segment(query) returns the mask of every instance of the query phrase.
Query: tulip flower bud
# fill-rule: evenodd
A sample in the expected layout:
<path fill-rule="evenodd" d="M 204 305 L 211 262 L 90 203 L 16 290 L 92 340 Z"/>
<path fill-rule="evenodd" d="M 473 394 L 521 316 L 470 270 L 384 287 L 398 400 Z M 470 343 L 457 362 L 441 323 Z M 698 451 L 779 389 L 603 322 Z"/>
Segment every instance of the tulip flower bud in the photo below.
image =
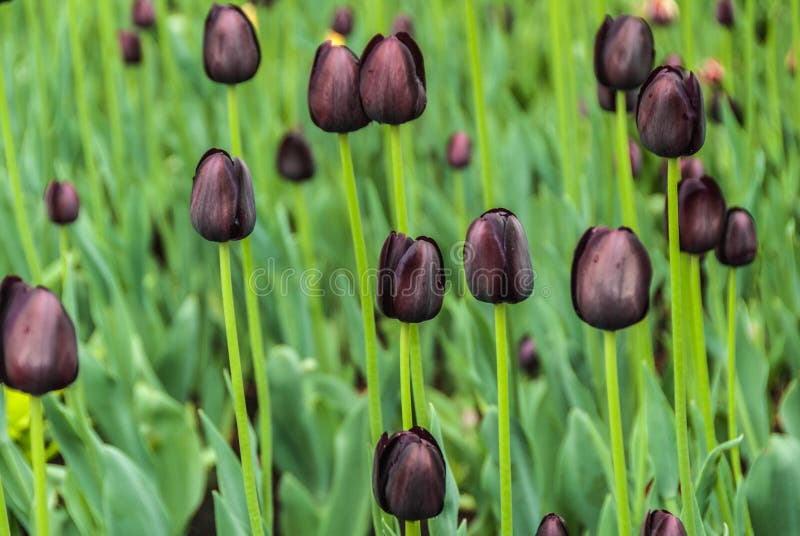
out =
<path fill-rule="evenodd" d="M 641 85 L 651 71 L 654 60 L 654 45 L 652 32 L 647 22 L 640 18 L 624 15 L 613 19 L 607 15 L 596 35 L 594 54 L 594 68 L 597 79 L 601 84 L 617 90 L 631 90 Z"/>
<path fill-rule="evenodd" d="M 741 107 L 737 101 L 719 89 L 715 89 L 712 96 L 708 114 L 711 121 L 717 123 L 722 123 L 722 111 L 723 107 L 726 102 L 733 116 L 733 117 L 740 126 L 743 126 L 744 119 Z"/>
<path fill-rule="evenodd" d="M 484 213 L 471 224 L 468 230 L 464 247 L 464 265 L 467 283 L 470 291 L 477 300 L 492 303 L 517 303 L 529 297 L 533 291 L 534 275 L 526 236 L 521 224 L 513 213 L 503 208 L 497 208 Z"/>
<path fill-rule="evenodd" d="M 124 30 L 120 30 L 118 33 L 118 38 L 124 63 L 130 65 L 136 65 L 141 63 L 142 59 L 142 52 L 140 38 L 135 32 Z"/>
<path fill-rule="evenodd" d="M 385 38 L 379 34 L 370 41 L 362 54 L 360 76 L 360 94 L 365 113 L 372 119 L 380 123 L 401 124 L 417 118 L 423 113 L 427 103 L 425 74 L 423 57 L 416 43 L 410 35 L 402 32 Z"/>
<path fill-rule="evenodd" d="M 2 381 L 12 388 L 33 395 L 42 395 L 48 392 L 65 388 L 75 380 L 78 372 L 78 352 L 76 335 L 73 323 L 55 294 L 43 287 L 30 287 L 17 276 L 7 276 L 0 286 L 0 331 L 2 335 L 1 371 Z"/>
<path fill-rule="evenodd" d="M 413 38 L 415 35 L 415 30 L 413 21 L 409 15 L 404 13 L 399 13 L 394 19 L 392 23 L 391 30 L 392 34 L 406 33 Z"/>
<path fill-rule="evenodd" d="M 538 377 L 540 368 L 540 358 L 537 346 L 533 338 L 526 334 L 521 340 L 519 344 L 517 354 L 520 367 L 523 370 L 532 378 Z"/>
<path fill-rule="evenodd" d="M 210 79 L 216 82 L 228 84 L 235 84 L 247 81 L 255 75 L 260 63 L 260 48 L 254 27 L 244 12 L 238 6 L 213 4 L 205 20 L 205 27 L 203 43 L 203 55 L 205 72 Z"/>
<path fill-rule="evenodd" d="M 445 280 L 442 255 L 435 241 L 427 237 L 418 237 L 415 241 L 403 234 L 392 231 L 385 241 L 381 251 L 379 267 L 379 280 L 377 288 L 378 305 L 382 312 L 390 318 L 396 318 L 404 322 L 417 323 L 432 319 L 439 313 L 443 302 Z"/>
<path fill-rule="evenodd" d="M 603 85 L 598 82 L 597 89 L 598 102 L 601 108 L 606 111 L 612 112 L 616 112 L 616 90 Z M 624 92 L 625 94 L 626 112 L 632 112 L 635 107 L 637 96 L 637 92 L 634 90 Z"/>
<path fill-rule="evenodd" d="M 46 186 L 44 197 L 48 218 L 54 223 L 63 225 L 74 222 L 78 218 L 80 206 L 80 202 L 78 194 L 73 184 L 67 181 L 52 181 Z"/>
<path fill-rule="evenodd" d="M 722 264 L 734 267 L 743 266 L 752 263 L 756 256 L 758 245 L 755 222 L 751 214 L 745 209 L 738 207 L 732 207 L 727 212 L 723 231 L 716 249 L 716 257 Z"/>
<path fill-rule="evenodd" d="M 581 237 L 574 254 L 571 275 L 571 292 L 574 309 L 581 319 L 595 328 L 612 331 L 628 327 L 643 319 L 649 307 L 649 290 L 652 277 L 652 269 L 648 253 L 633 231 L 624 227 L 614 230 L 604 227 L 592 227 Z"/>
<path fill-rule="evenodd" d="M 469 135 L 463 131 L 458 131 L 453 134 L 448 141 L 447 150 L 447 160 L 449 165 L 455 169 L 463 169 L 469 165 L 471 158 L 471 141 Z"/>
<path fill-rule="evenodd" d="M 674 22 L 678 14 L 678 7 L 675 0 L 648 0 L 646 7 L 647 18 L 655 24 L 659 26 L 668 26 Z"/>
<path fill-rule="evenodd" d="M 721 190 L 714 179 L 708 176 L 681 180 L 678 185 L 678 211 L 680 250 L 693 254 L 702 254 L 715 248 L 719 241 L 724 226 L 726 204 Z"/>
<path fill-rule="evenodd" d="M 343 36 L 347 36 L 351 33 L 353 24 L 353 10 L 348 6 L 344 6 L 336 9 L 334 13 L 331 29 L 335 32 Z"/>
<path fill-rule="evenodd" d="M 718 23 L 727 28 L 732 28 L 735 23 L 735 7 L 732 0 L 718 0 L 715 7 L 715 16 Z"/>
<path fill-rule="evenodd" d="M 554 513 L 548 513 L 542 520 L 536 533 L 536 536 L 570 536 L 564 519 Z"/>
<path fill-rule="evenodd" d="M 298 130 L 287 133 L 282 139 L 278 148 L 276 163 L 277 169 L 280 175 L 289 181 L 300 182 L 308 180 L 313 177 L 315 170 L 315 164 L 311 148 L 302 133 Z"/>
<path fill-rule="evenodd" d="M 629 138 L 628 145 L 632 176 L 637 179 L 641 172 L 643 157 L 641 149 L 638 144 L 633 138 Z"/>
<path fill-rule="evenodd" d="M 427 431 L 420 427 L 414 427 L 407 431 L 398 432 L 389 437 L 385 433 L 380 437 L 375 450 L 373 468 L 373 492 L 377 502 L 383 510 L 403 521 L 416 521 L 434 517 L 442 511 L 444 505 L 445 487 L 445 461 L 435 438 Z"/>
<path fill-rule="evenodd" d="M 640 536 L 687 536 L 685 528 L 679 519 L 666 510 L 656 510 L 654 511 L 649 511 L 641 529 Z"/>
<path fill-rule="evenodd" d="M 243 239 L 251 233 L 255 225 L 256 217 L 253 187 L 249 170 L 243 161 L 238 158 L 231 159 L 228 153 L 220 149 L 211 149 L 204 154 L 196 168 L 191 195 L 190 212 L 192 224 L 196 231 L 208 241 L 223 242 Z"/>
<path fill-rule="evenodd" d="M 312 121 L 324 131 L 342 133 L 355 131 L 367 125 L 371 121 L 364 112 L 359 93 L 359 60 L 350 49 L 344 46 L 333 46 L 330 41 L 326 41 L 317 49 L 309 81 L 308 98 L 309 111 Z"/>
<path fill-rule="evenodd" d="M 642 145 L 647 149 L 657 155 L 666 158 L 692 155 L 701 148 L 705 139 L 705 122 L 703 98 L 699 83 L 693 73 L 686 74 L 681 70 L 666 66 L 661 66 L 654 70 L 642 87 L 639 94 L 636 119 Z"/>
<path fill-rule="evenodd" d="M 144 29 L 152 28 L 155 24 L 155 12 L 152 0 L 134 0 L 132 8 L 132 21 L 135 26 Z"/>

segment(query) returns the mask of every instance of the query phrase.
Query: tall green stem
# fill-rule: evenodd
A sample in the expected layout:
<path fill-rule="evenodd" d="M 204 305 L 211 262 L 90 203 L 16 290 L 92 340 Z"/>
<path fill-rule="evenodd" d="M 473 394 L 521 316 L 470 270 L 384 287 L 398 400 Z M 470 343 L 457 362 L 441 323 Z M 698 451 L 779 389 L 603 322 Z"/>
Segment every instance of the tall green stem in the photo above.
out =
<path fill-rule="evenodd" d="M 52 166 L 50 154 L 50 117 L 48 96 L 46 91 L 48 86 L 47 79 L 45 75 L 44 62 L 42 48 L 41 26 L 42 22 L 41 12 L 33 2 L 24 2 L 26 23 L 30 33 L 27 42 L 31 44 L 35 57 L 36 81 L 39 110 L 39 139 L 41 155 L 41 174 L 47 176 L 51 174 Z"/>
<path fill-rule="evenodd" d="M 367 256 L 361 216 L 358 201 L 357 191 L 348 134 L 343 133 L 339 135 L 339 145 L 343 171 L 343 176 L 358 276 L 357 283 L 359 290 L 365 342 L 365 363 L 366 379 L 369 403 L 370 433 L 370 440 L 376 442 L 383 430 L 383 426 L 380 401 L 380 392 L 375 321 L 372 296 L 366 277 L 368 270 Z"/>
<path fill-rule="evenodd" d="M 471 66 L 473 100 L 478 142 L 483 190 L 483 198 L 484 206 L 487 210 L 493 206 L 493 196 L 490 165 L 489 143 L 486 119 L 482 74 L 479 54 L 478 33 L 473 2 L 475 0 L 465 0 L 465 9 L 467 36 L 469 43 L 470 62 Z"/>
<path fill-rule="evenodd" d="M 556 96 L 557 128 L 561 176 L 567 196 L 577 204 L 577 193 L 575 188 L 573 166 L 572 159 L 574 155 L 569 142 L 569 108 L 570 104 L 567 100 L 568 89 L 564 67 L 565 59 L 562 53 L 565 46 L 563 42 L 562 9 L 563 0 L 550 0 L 548 4 L 549 24 L 551 35 L 551 66 Z"/>
<path fill-rule="evenodd" d="M 30 431 L 31 453 L 34 482 L 34 501 L 36 534 L 40 536 L 49 536 L 48 521 L 48 512 L 46 500 L 46 467 L 45 450 L 43 429 L 44 425 L 43 407 L 41 397 L 37 396 L 30 396 Z"/>
<path fill-rule="evenodd" d="M 737 437 L 736 408 L 736 340 L 735 336 L 736 318 L 736 274 L 734 269 L 730 267 L 728 275 L 727 314 L 728 318 L 727 347 L 727 383 L 728 439 L 733 439 Z M 742 477 L 740 450 L 737 446 L 731 449 L 731 461 L 733 469 L 735 483 L 738 487 Z"/>
<path fill-rule="evenodd" d="M 705 437 L 708 449 L 712 450 L 716 443 L 711 402 L 711 397 L 704 332 L 704 324 L 702 302 L 702 294 L 700 277 L 700 261 L 698 255 L 689 255 L 690 271 L 689 276 L 690 284 L 692 343 L 692 354 L 695 365 L 694 373 L 696 384 L 698 400 L 705 422 Z"/>
<path fill-rule="evenodd" d="M 414 401 L 414 406 L 417 423 L 424 427 L 429 425 L 423 368 L 418 324 L 410 324 L 410 334 L 411 370 L 412 386 Z"/>
<path fill-rule="evenodd" d="M 674 368 L 675 403 L 675 422 L 677 445 L 677 452 L 683 509 L 683 516 L 688 536 L 694 536 L 694 497 L 689 454 L 687 421 L 686 386 L 686 370 L 681 319 L 682 307 L 680 252 L 679 248 L 677 187 L 680 176 L 680 159 L 668 159 L 668 224 L 670 277 L 672 348 Z"/>
<path fill-rule="evenodd" d="M 499 303 L 494 305 L 495 329 L 498 406 L 499 465 L 500 481 L 501 525 L 501 536 L 511 536 L 513 532 L 512 504 L 511 465 L 510 438 L 510 415 L 508 369 L 507 334 L 506 303 Z"/>
<path fill-rule="evenodd" d="M 111 140 L 112 167 L 115 178 L 120 183 L 125 183 L 127 177 L 123 176 L 124 170 L 124 155 L 125 139 L 123 133 L 119 101 L 117 73 L 117 67 L 119 60 L 119 51 L 115 36 L 115 25 L 113 21 L 112 8 L 113 1 L 98 2 L 99 26 L 100 37 L 103 44 L 101 48 L 102 64 L 103 88 L 106 103 Z M 158 26 L 166 26 L 164 23 Z"/>
<path fill-rule="evenodd" d="M 409 356 L 409 324 L 401 321 L 400 326 L 399 357 L 400 379 L 402 428 L 408 430 L 413 426 L 413 416 L 411 392 L 410 367 Z"/>
<path fill-rule="evenodd" d="M 254 462 L 250 446 L 249 422 L 247 413 L 235 313 L 232 284 L 229 243 L 223 242 L 219 246 L 220 272 L 224 314 L 234 406 L 242 468 L 243 481 L 245 496 L 252 534 L 257 535 L 263 534 L 263 527 L 259 505 L 254 470 Z"/>
<path fill-rule="evenodd" d="M 694 69 L 694 37 L 692 23 L 692 8 L 694 0 L 685 0 L 680 7 L 681 23 L 683 38 L 683 55 L 685 64 L 689 70 Z"/>
<path fill-rule="evenodd" d="M 791 45 L 791 50 L 793 54 L 795 62 L 800 62 L 800 1 L 796 0 L 791 0 L 790 4 L 791 14 L 791 34 L 792 38 Z M 800 76 L 795 75 L 794 80 L 794 86 L 796 102 L 800 101 Z M 797 125 L 798 120 L 800 117 L 800 111 L 795 106 L 795 120 Z"/>
<path fill-rule="evenodd" d="M 747 132 L 747 144 L 745 152 L 745 176 L 752 176 L 754 157 L 753 145 L 754 141 L 756 120 L 755 115 L 755 96 L 757 80 L 755 76 L 754 55 L 755 45 L 754 41 L 755 27 L 755 0 L 745 0 L 744 41 L 744 75 L 746 87 L 745 102 L 745 128 Z"/>
<path fill-rule="evenodd" d="M 624 445 L 619 397 L 619 390 L 617 366 L 616 335 L 614 331 L 604 331 L 605 369 L 610 438 L 611 442 L 612 459 L 618 527 L 619 536 L 630 536 L 631 522 L 629 506 L 627 475 L 625 461 Z"/>
<path fill-rule="evenodd" d="M 402 152 L 399 128 L 399 125 L 389 125 L 390 134 L 391 154 L 393 178 L 393 194 L 395 205 L 395 215 L 397 232 L 408 233 L 408 213 L 405 186 L 403 173 Z"/>
<path fill-rule="evenodd" d="M 627 122 L 626 99 L 624 91 L 616 91 L 615 133 L 617 173 L 623 224 L 629 227 L 635 231 L 639 231 L 638 220 L 635 206 L 633 181 L 628 139 Z"/>

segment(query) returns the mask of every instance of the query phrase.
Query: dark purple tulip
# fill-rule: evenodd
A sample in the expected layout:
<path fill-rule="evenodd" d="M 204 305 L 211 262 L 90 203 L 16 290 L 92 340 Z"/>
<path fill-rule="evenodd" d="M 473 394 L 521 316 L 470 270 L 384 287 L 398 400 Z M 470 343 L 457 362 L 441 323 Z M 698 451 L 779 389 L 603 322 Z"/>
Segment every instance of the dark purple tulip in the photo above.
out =
<path fill-rule="evenodd" d="M 331 28 L 335 32 L 343 36 L 347 36 L 351 33 L 353 24 L 353 11 L 351 7 L 347 6 L 342 6 L 335 10 Z"/>
<path fill-rule="evenodd" d="M 280 143 L 277 151 L 276 166 L 280 175 L 286 179 L 295 182 L 300 182 L 308 180 L 312 178 L 315 172 L 315 164 L 311 148 L 300 130 L 297 130 L 286 133 Z"/>
<path fill-rule="evenodd" d="M 654 511 L 649 511 L 641 529 L 640 536 L 686 536 L 686 531 L 680 520 L 669 512 L 665 510 L 656 510 Z"/>
<path fill-rule="evenodd" d="M 401 124 L 417 118 L 423 113 L 427 103 L 425 73 L 423 56 L 415 41 L 409 34 L 403 32 L 385 37 L 378 34 L 368 43 L 361 57 L 360 84 L 360 94 L 364 110 L 368 117 L 380 123 Z"/>
<path fill-rule="evenodd" d="M 574 254 L 571 275 L 571 292 L 574 309 L 579 317 L 594 328 L 613 331 L 628 327 L 643 319 L 649 307 L 649 290 L 652 277 L 652 269 L 648 253 L 633 231 L 624 227 L 614 230 L 604 227 L 592 227 L 581 237 Z"/>
<path fill-rule="evenodd" d="M 224 5 L 214 4 L 209 11 L 205 21 L 205 27 L 203 43 L 203 55 L 205 71 L 209 78 L 216 82 L 227 84 L 237 84 L 251 79 L 256 73 L 261 60 L 260 49 L 255 29 L 246 14 L 238 7 L 232 4 Z"/>
<path fill-rule="evenodd" d="M 379 267 L 379 280 L 377 288 L 377 296 L 379 308 L 387 316 L 404 322 L 417 323 L 432 319 L 440 312 L 443 303 L 445 280 L 441 251 L 435 241 L 427 237 L 418 237 L 415 241 L 403 234 L 392 231 L 385 241 L 381 251 Z"/>
<path fill-rule="evenodd" d="M 0 286 L 0 330 L 2 334 L 1 376 L 4 383 L 10 387 L 36 396 L 67 387 L 75 380 L 78 372 L 78 352 L 76 335 L 73 323 L 55 294 L 43 287 L 31 287 L 16 276 L 7 276 Z"/>
<path fill-rule="evenodd" d="M 723 231 L 716 249 L 717 259 L 723 264 L 734 267 L 747 265 L 753 262 L 757 253 L 758 243 L 755 223 L 751 214 L 745 209 L 738 207 L 733 207 L 728 210 Z"/>
<path fill-rule="evenodd" d="M 312 121 L 324 131 L 343 133 L 355 131 L 367 125 L 371 121 L 364 112 L 359 93 L 359 60 L 348 47 L 333 45 L 330 41 L 326 41 L 317 49 L 309 81 L 308 98 L 309 111 Z"/>
<path fill-rule="evenodd" d="M 434 517 L 442 511 L 444 505 L 446 468 L 443 456 L 436 440 L 429 432 L 420 427 L 414 427 L 407 431 L 398 432 L 389 437 L 385 433 L 380 437 L 375 450 L 373 466 L 373 492 L 376 500 L 382 509 L 402 521 L 416 521 Z"/>
<path fill-rule="evenodd" d="M 52 181 L 46 186 L 44 197 L 47 214 L 51 222 L 62 225 L 74 222 L 78 218 L 80 206 L 80 201 L 78 193 L 73 184 L 68 181 Z"/>
<path fill-rule="evenodd" d="M 598 102 L 601 108 L 606 111 L 612 112 L 616 112 L 616 90 L 603 85 L 598 82 L 597 89 Z M 636 106 L 637 92 L 634 90 L 624 92 L 625 94 L 626 112 L 632 112 Z"/>
<path fill-rule="evenodd" d="M 705 139 L 705 120 L 703 99 L 700 85 L 694 74 L 666 66 L 661 66 L 654 70 L 642 87 L 639 94 L 636 119 L 642 145 L 647 149 L 657 155 L 666 158 L 672 158 L 694 154 L 702 147 Z"/>
<path fill-rule="evenodd" d="M 642 167 L 643 157 L 641 149 L 637 142 L 633 138 L 629 138 L 628 144 L 631 169 L 633 178 L 637 178 L 640 175 Z"/>
<path fill-rule="evenodd" d="M 140 38 L 135 32 L 124 30 L 120 30 L 118 33 L 118 38 L 124 63 L 130 65 L 136 65 L 142 62 L 142 52 Z"/>
<path fill-rule="evenodd" d="M 636 88 L 642 84 L 652 69 L 654 60 L 654 47 L 652 31 L 644 19 L 626 15 L 622 15 L 614 19 L 607 15 L 596 35 L 594 54 L 594 69 L 598 81 L 605 86 L 619 90 L 630 90 Z"/>
<path fill-rule="evenodd" d="M 732 0 L 717 0 L 715 8 L 715 16 L 718 23 L 723 26 L 731 29 L 735 23 L 735 7 Z"/>
<path fill-rule="evenodd" d="M 447 147 L 447 160 L 449 165 L 455 169 L 462 169 L 468 166 L 471 160 L 471 141 L 469 135 L 463 131 L 457 131 L 449 139 Z"/>
<path fill-rule="evenodd" d="M 132 8 L 132 21 L 135 26 L 144 29 L 152 28 L 155 24 L 155 12 L 152 0 L 134 0 Z"/>
<path fill-rule="evenodd" d="M 520 341 L 517 353 L 518 361 L 520 368 L 526 372 L 526 374 L 532 378 L 538 377 L 540 369 L 540 358 L 537 346 L 533 338 L 526 334 Z"/>
<path fill-rule="evenodd" d="M 715 248 L 719 241 L 723 228 L 726 212 L 725 200 L 721 190 L 714 179 L 708 176 L 698 178 L 684 179 L 678 183 L 678 211 L 680 246 L 681 251 L 696 254 L 702 254 Z"/>
<path fill-rule="evenodd" d="M 554 513 L 549 513 L 542 519 L 535 536 L 570 536 L 564 519 Z"/>
<path fill-rule="evenodd" d="M 709 117 L 712 122 L 717 123 L 722 123 L 722 110 L 726 102 L 734 118 L 740 126 L 743 126 L 744 119 L 742 110 L 738 102 L 729 95 L 725 94 L 722 90 L 717 89 L 712 93 L 711 104 L 709 107 Z"/>
<path fill-rule="evenodd" d="M 533 291 L 534 275 L 526 236 L 521 224 L 513 213 L 503 208 L 497 208 L 486 212 L 472 222 L 468 230 L 464 247 L 464 265 L 467 283 L 470 291 L 477 300 L 490 303 L 517 303 L 529 297 Z"/>
<path fill-rule="evenodd" d="M 409 15 L 404 13 L 399 13 L 394 19 L 392 23 L 391 30 L 392 34 L 406 33 L 413 38 L 415 35 L 415 29 L 413 21 Z"/>
<path fill-rule="evenodd" d="M 202 157 L 196 168 L 191 195 L 190 212 L 192 224 L 196 231 L 208 241 L 223 242 L 245 238 L 252 232 L 256 220 L 255 203 L 252 182 L 249 171 L 243 161 L 238 158 L 232 159 L 226 151 L 219 149 L 210 149 Z"/>

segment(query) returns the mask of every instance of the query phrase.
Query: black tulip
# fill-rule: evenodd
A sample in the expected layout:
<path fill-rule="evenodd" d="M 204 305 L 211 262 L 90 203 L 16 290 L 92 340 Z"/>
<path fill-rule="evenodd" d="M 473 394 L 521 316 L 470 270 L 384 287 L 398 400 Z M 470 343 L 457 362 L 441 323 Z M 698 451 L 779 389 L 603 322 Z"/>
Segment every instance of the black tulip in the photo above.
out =
<path fill-rule="evenodd" d="M 571 273 L 571 292 L 574 309 L 581 319 L 595 328 L 612 331 L 628 327 L 643 319 L 649 307 L 649 292 L 652 276 L 652 269 L 648 253 L 633 231 L 624 227 L 614 230 L 602 226 L 589 228 L 579 241 L 574 254 Z"/>
<path fill-rule="evenodd" d="M 518 362 L 521 368 L 529 377 L 534 378 L 538 377 L 540 369 L 540 358 L 537 345 L 532 337 L 526 334 L 520 341 L 517 352 Z"/>
<path fill-rule="evenodd" d="M 656 510 L 654 511 L 649 511 L 645 519 L 641 529 L 640 536 L 686 536 L 686 531 L 680 519 L 665 510 Z"/>
<path fill-rule="evenodd" d="M 699 178 L 682 179 L 678 185 L 678 214 L 680 247 L 681 251 L 693 254 L 702 254 L 715 248 L 719 241 L 723 228 L 726 212 L 726 206 L 723 193 L 714 179 L 706 175 Z"/>
<path fill-rule="evenodd" d="M 368 43 L 361 57 L 360 82 L 360 94 L 364 110 L 368 117 L 380 123 L 401 124 L 417 118 L 423 113 L 427 103 L 425 73 L 423 56 L 415 41 L 409 34 L 401 32 L 387 37 L 378 34 Z"/>
<path fill-rule="evenodd" d="M 712 96 L 708 114 L 711 121 L 715 123 L 722 123 L 723 114 L 722 109 L 727 104 L 734 118 L 739 125 L 742 126 L 744 121 L 743 112 L 738 102 L 732 97 L 726 94 L 721 90 L 715 89 Z"/>
<path fill-rule="evenodd" d="M 310 75 L 308 93 L 308 103 L 310 115 L 313 122 L 324 131 L 343 133 L 355 131 L 367 125 L 371 121 L 364 112 L 359 93 L 359 60 L 351 50 L 344 46 L 333 45 L 330 41 L 326 41 L 317 50 Z"/>
<path fill-rule="evenodd" d="M 74 222 L 78 218 L 80 206 L 80 201 L 78 193 L 73 184 L 68 181 L 52 181 L 46 186 L 44 197 L 47 214 L 51 222 L 62 225 Z"/>
<path fill-rule="evenodd" d="M 715 7 L 715 16 L 718 23 L 727 28 L 732 28 L 735 23 L 735 7 L 732 0 L 718 0 Z"/>
<path fill-rule="evenodd" d="M 333 31 L 343 36 L 347 36 L 351 33 L 353 24 L 353 10 L 348 6 L 344 6 L 338 8 L 335 10 L 331 27 Z"/>
<path fill-rule="evenodd" d="M 315 163 L 312 152 L 311 147 L 301 132 L 298 130 L 286 133 L 279 144 L 276 161 L 276 166 L 280 175 L 289 181 L 300 182 L 308 180 L 312 178 L 315 172 Z"/>
<path fill-rule="evenodd" d="M 377 292 L 378 306 L 387 317 L 396 318 L 404 322 L 417 323 L 432 319 L 439 313 L 443 302 L 445 278 L 441 251 L 435 241 L 427 237 L 418 237 L 415 241 L 403 234 L 392 231 L 384 242 L 380 256 Z"/>
<path fill-rule="evenodd" d="M 613 19 L 607 15 L 596 35 L 594 54 L 594 68 L 597 79 L 601 84 L 617 90 L 631 90 L 641 85 L 652 69 L 654 60 L 654 47 L 652 31 L 646 21 L 636 17 L 623 15 Z"/>
<path fill-rule="evenodd" d="M 385 433 L 381 436 L 375 449 L 373 467 L 373 492 L 376 500 L 382 509 L 402 521 L 416 521 L 434 517 L 442 511 L 444 505 L 445 487 L 445 462 L 437 442 L 429 432 L 420 427 L 414 427 L 407 431 L 398 432 L 389 437 Z"/>
<path fill-rule="evenodd" d="M 120 30 L 118 33 L 118 39 L 124 63 L 130 65 L 136 65 L 141 63 L 142 59 L 142 50 L 139 36 L 135 32 L 124 30 Z"/>
<path fill-rule="evenodd" d="M 73 323 L 55 294 L 43 287 L 31 287 L 16 276 L 7 276 L 0 286 L 0 330 L 2 334 L 2 348 L 0 373 L 2 381 L 12 388 L 33 395 L 42 395 L 48 392 L 65 388 L 75 380 L 78 372 L 78 352 L 76 335 Z"/>
<path fill-rule="evenodd" d="M 471 160 L 471 141 L 469 135 L 463 131 L 456 131 L 450 138 L 447 145 L 447 160 L 449 165 L 455 169 L 462 169 L 468 166 Z"/>
<path fill-rule="evenodd" d="M 191 195 L 190 212 L 192 224 L 196 231 L 208 241 L 223 242 L 243 239 L 251 233 L 255 225 L 256 217 L 253 187 L 250 174 L 244 162 L 238 158 L 231 159 L 228 153 L 220 149 L 210 149 L 202 157 L 196 168 Z"/>
<path fill-rule="evenodd" d="M 392 23 L 391 30 L 392 34 L 406 33 L 413 38 L 415 35 L 415 29 L 413 21 L 409 15 L 404 13 L 399 13 L 394 19 Z"/>
<path fill-rule="evenodd" d="M 693 73 L 666 66 L 661 66 L 654 70 L 640 90 L 637 107 L 636 120 L 642 146 L 657 155 L 666 158 L 672 158 L 694 154 L 702 147 L 705 139 L 705 119 L 703 98 L 699 82 Z"/>
<path fill-rule="evenodd" d="M 629 138 L 628 144 L 630 161 L 632 176 L 637 179 L 641 172 L 643 161 L 643 157 L 641 149 L 637 142 L 633 138 Z"/>
<path fill-rule="evenodd" d="M 734 267 L 747 265 L 753 262 L 757 253 L 758 243 L 755 222 L 751 214 L 745 209 L 738 207 L 732 207 L 727 212 L 724 227 L 716 252 L 717 259 L 723 264 Z"/>
<path fill-rule="evenodd" d="M 152 0 L 134 0 L 132 8 L 132 21 L 135 26 L 144 29 L 152 28 L 155 24 L 155 10 Z"/>
<path fill-rule="evenodd" d="M 230 4 L 226 5 L 214 4 L 209 11 L 205 21 L 205 27 L 203 43 L 203 55 L 205 72 L 210 79 L 216 82 L 227 84 L 237 84 L 251 79 L 256 73 L 261 60 L 260 49 L 255 29 L 247 16 L 239 7 Z"/>
<path fill-rule="evenodd" d="M 616 90 L 603 85 L 598 82 L 597 87 L 597 94 L 599 106 L 605 111 L 614 112 L 616 111 Z M 626 112 L 632 112 L 635 108 L 637 93 L 635 90 L 625 91 L 625 96 Z"/>
<path fill-rule="evenodd" d="M 549 513 L 542 519 L 535 536 L 570 536 L 564 519 L 554 513 Z"/>
<path fill-rule="evenodd" d="M 534 275 L 526 236 L 521 224 L 513 213 L 503 208 L 497 208 L 486 212 L 473 221 L 468 230 L 464 247 L 464 265 L 467 284 L 474 297 L 480 301 L 491 303 L 516 303 L 524 300 L 532 294 L 534 283 Z"/>

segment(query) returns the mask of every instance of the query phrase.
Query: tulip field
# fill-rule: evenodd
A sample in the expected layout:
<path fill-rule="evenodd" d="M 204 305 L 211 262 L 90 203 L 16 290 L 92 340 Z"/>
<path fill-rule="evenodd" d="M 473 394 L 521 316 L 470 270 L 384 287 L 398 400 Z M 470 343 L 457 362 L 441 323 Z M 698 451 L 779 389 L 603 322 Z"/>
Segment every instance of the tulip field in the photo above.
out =
<path fill-rule="evenodd" d="M 800 0 L 266 0 L 220 4 L 210 0 L 0 0 L 0 443 L 0 535 L 449 536 L 800 536 L 800 72 Z"/>

